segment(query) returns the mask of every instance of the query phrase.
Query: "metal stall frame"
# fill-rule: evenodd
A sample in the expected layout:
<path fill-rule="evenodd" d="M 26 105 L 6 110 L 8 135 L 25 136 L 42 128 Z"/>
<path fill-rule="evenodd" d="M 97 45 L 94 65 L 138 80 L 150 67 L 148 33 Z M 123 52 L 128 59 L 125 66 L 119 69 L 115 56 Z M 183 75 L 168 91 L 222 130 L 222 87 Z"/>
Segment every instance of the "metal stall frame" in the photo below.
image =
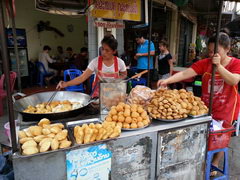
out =
<path fill-rule="evenodd" d="M 4 72 L 6 79 L 6 86 L 7 94 L 8 108 L 9 120 L 11 132 L 11 136 L 13 152 L 16 152 L 17 150 L 16 130 L 15 129 L 14 115 L 13 104 L 10 89 L 10 83 L 9 62 L 9 56 L 7 50 L 6 37 L 5 33 L 4 14 L 4 9 L 3 9 L 5 2 L 6 1 L 2 0 L 0 2 L 0 30 L 1 48 L 2 46 L 1 51 L 3 62 Z M 215 74 L 216 68 L 217 67 L 213 66 L 212 75 L 212 80 L 210 96 L 210 101 L 209 105 L 210 105 L 209 115 L 211 115 L 212 111 L 213 97 L 213 87 L 215 79 Z M 218 41 L 218 36 L 220 31 L 221 17 L 223 0 L 219 0 L 219 9 L 218 18 L 217 35 L 217 39 Z M 151 36 L 151 32 L 152 16 L 150 11 L 149 24 L 149 43 L 150 45 Z M 150 46 L 147 48 L 149 49 L 148 54 L 148 62 L 150 62 Z M 152 9 L 152 0 L 149 0 L 150 4 L 150 9 Z M 217 51 L 217 42 L 216 40 L 215 51 L 216 53 Z M 148 72 L 148 81 L 150 77 L 150 72 Z M 232 1 L 239 2 L 239 0 L 230 0 Z M 148 70 L 150 70 L 150 65 L 148 65 Z M 14 37 L 15 41 L 16 43 L 16 37 Z M 12 18 L 15 19 L 14 15 Z M 149 80 L 148 83 L 149 85 Z"/>

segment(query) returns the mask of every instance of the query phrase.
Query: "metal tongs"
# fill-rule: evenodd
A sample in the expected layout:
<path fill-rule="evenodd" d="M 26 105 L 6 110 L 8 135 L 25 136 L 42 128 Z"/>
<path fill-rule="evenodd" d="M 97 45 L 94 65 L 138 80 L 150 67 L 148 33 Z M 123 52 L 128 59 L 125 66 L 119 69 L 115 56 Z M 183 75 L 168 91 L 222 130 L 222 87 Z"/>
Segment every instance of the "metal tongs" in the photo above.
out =
<path fill-rule="evenodd" d="M 55 90 L 47 102 L 46 106 L 50 104 L 55 97 L 56 95 L 59 90 Z"/>

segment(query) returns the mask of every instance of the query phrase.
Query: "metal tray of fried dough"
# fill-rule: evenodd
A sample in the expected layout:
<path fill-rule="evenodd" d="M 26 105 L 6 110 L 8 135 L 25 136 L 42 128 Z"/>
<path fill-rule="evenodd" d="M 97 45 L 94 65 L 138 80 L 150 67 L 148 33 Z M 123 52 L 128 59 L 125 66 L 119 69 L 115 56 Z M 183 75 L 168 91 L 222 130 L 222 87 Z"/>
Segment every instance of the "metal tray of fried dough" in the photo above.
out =
<path fill-rule="evenodd" d="M 23 156 L 22 151 L 21 145 L 18 140 L 18 147 L 19 151 L 15 153 L 19 156 L 18 157 L 24 158 L 36 156 L 40 156 L 46 154 L 53 153 L 55 152 L 68 150 L 72 148 L 74 144 L 74 139 L 72 137 L 70 132 L 65 123 L 59 122 L 55 122 L 51 124 L 55 124 L 62 123 L 64 125 L 64 129 L 67 129 L 68 131 L 68 136 L 67 136 L 69 141 L 70 141 L 73 143 L 69 146 L 71 147 L 54 150 L 50 150 L 45 152 L 39 152 L 35 154 L 29 155 L 24 155 Z M 30 126 L 28 127 L 20 128 L 20 130 L 27 130 Z M 32 124 L 31 126 L 33 126 Z"/>
<path fill-rule="evenodd" d="M 87 124 L 89 125 L 91 123 L 97 124 L 98 123 L 103 123 L 103 121 L 102 121 L 98 118 L 91 118 L 93 119 L 89 119 L 82 121 L 82 120 L 65 123 L 67 124 L 67 127 L 72 139 L 73 139 L 73 145 L 74 147 L 85 146 L 92 144 L 97 144 L 111 140 L 116 139 L 119 137 L 109 138 L 102 140 L 92 142 L 84 144 L 79 144 L 77 143 L 75 138 L 74 135 L 74 127 L 78 125 L 78 126 L 82 126 L 83 124 Z"/>

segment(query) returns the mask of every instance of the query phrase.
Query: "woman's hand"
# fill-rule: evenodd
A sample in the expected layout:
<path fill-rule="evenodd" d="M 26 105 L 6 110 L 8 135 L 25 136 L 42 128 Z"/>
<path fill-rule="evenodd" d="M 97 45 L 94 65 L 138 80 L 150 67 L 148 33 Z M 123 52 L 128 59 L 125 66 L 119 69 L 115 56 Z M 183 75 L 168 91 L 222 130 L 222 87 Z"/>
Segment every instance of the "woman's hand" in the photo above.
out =
<path fill-rule="evenodd" d="M 212 63 L 216 65 L 218 67 L 220 64 L 221 66 L 221 56 L 217 53 L 213 56 L 212 61 Z"/>
<path fill-rule="evenodd" d="M 159 80 L 157 83 L 157 86 L 160 87 L 165 87 L 169 84 L 167 79 L 163 80 Z"/>
<path fill-rule="evenodd" d="M 67 87 L 67 82 L 61 81 L 60 81 L 57 86 L 56 89 L 62 89 L 66 87 Z"/>

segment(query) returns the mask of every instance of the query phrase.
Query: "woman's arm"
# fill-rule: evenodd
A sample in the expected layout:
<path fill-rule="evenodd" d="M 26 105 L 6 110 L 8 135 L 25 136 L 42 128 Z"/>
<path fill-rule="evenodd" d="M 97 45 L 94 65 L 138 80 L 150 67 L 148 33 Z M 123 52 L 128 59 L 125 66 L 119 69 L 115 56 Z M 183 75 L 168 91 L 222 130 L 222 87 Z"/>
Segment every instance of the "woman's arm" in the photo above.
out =
<path fill-rule="evenodd" d="M 216 65 L 217 69 L 217 70 L 226 83 L 232 86 L 238 84 L 240 80 L 240 76 L 239 74 L 235 74 L 228 71 L 225 67 L 221 65 L 221 57 L 217 52 L 212 59 L 212 63 Z"/>
<path fill-rule="evenodd" d="M 235 74 L 230 72 L 224 67 L 221 64 L 217 66 L 217 69 L 219 73 L 226 83 L 232 86 L 236 85 L 238 84 L 240 80 L 240 76 L 239 74 Z"/>
<path fill-rule="evenodd" d="M 189 68 L 185 70 L 177 73 L 170 77 L 170 78 L 163 80 L 159 80 L 158 82 L 158 86 L 165 86 L 169 84 L 179 82 L 183 80 L 191 78 L 197 75 L 197 73 L 191 68 Z"/>
<path fill-rule="evenodd" d="M 125 79 L 127 76 L 127 71 L 122 71 L 124 72 L 119 72 L 119 76 L 121 79 Z"/>
<path fill-rule="evenodd" d="M 80 84 L 90 77 L 92 75 L 93 71 L 91 71 L 91 70 L 87 68 L 81 76 L 77 77 L 74 79 L 66 82 L 62 81 L 58 82 L 60 83 L 58 84 L 56 89 L 63 88 L 70 86 L 72 86 Z"/>

